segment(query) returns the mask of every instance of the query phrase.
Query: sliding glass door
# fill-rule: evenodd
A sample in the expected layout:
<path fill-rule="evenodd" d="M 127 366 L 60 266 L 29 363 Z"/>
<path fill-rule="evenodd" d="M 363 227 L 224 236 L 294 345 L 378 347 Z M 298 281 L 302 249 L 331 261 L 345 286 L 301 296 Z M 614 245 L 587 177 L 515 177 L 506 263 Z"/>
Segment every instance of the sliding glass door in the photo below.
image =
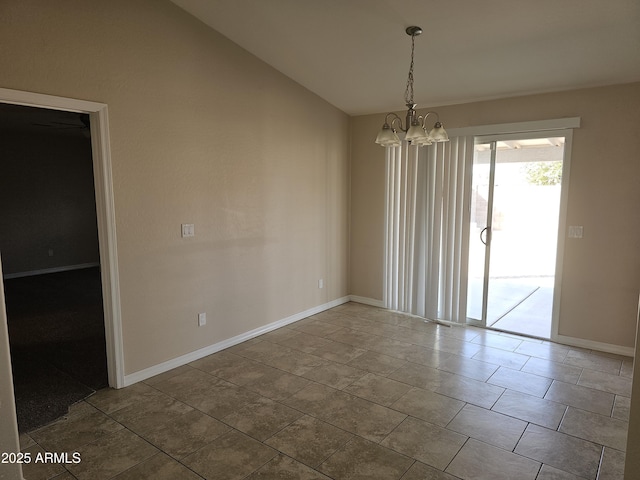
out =
<path fill-rule="evenodd" d="M 545 136 L 539 134 L 478 137 L 475 144 L 472 174 L 467 296 L 467 317 L 469 322 L 506 331 L 550 338 L 553 308 L 565 138 L 564 136 Z"/>

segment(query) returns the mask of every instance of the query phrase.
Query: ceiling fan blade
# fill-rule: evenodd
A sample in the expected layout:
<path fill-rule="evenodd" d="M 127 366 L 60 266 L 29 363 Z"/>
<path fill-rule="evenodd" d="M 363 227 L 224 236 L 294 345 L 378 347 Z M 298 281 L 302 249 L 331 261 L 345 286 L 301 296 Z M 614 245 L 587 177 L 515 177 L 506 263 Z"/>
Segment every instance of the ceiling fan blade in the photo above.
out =
<path fill-rule="evenodd" d="M 50 123 L 53 125 L 57 125 L 61 126 L 60 128 L 66 127 L 67 128 L 85 128 L 85 126 L 84 125 L 80 125 L 73 123 L 53 122 Z"/>
<path fill-rule="evenodd" d="M 87 127 L 77 125 L 67 124 L 60 124 L 56 122 L 52 122 L 51 124 L 33 123 L 30 125 L 43 127 L 47 128 L 51 128 L 59 130 L 68 129 L 84 129 Z"/>

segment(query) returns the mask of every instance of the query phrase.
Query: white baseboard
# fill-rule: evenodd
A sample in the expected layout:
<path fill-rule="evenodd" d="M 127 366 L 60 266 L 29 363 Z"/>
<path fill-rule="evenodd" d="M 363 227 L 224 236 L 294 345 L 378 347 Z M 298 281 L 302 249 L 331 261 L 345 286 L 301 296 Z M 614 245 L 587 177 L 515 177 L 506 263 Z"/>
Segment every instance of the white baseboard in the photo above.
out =
<path fill-rule="evenodd" d="M 627 347 L 584 339 L 561 335 L 557 335 L 552 341 L 565 345 L 572 346 L 594 350 L 602 352 L 609 353 L 631 357 L 634 357 L 635 353 L 635 349 L 632 347 Z"/>
<path fill-rule="evenodd" d="M 349 301 L 353 301 L 354 302 L 372 306 L 380 308 L 384 308 L 384 304 L 382 300 L 373 299 L 371 298 L 354 295 L 350 295 L 349 297 Z"/>
<path fill-rule="evenodd" d="M 124 376 L 124 387 L 131 385 L 202 358 L 274 330 L 332 308 L 350 301 L 350 297 L 346 296 L 312 308 L 266 325 L 184 355 L 136 372 Z"/>
<path fill-rule="evenodd" d="M 87 263 L 72 265 L 63 266 L 36 270 L 2 275 L 4 280 L 32 276 L 63 272 L 67 271 L 84 269 L 96 267 L 100 266 L 100 262 L 95 262 L 91 263 Z"/>

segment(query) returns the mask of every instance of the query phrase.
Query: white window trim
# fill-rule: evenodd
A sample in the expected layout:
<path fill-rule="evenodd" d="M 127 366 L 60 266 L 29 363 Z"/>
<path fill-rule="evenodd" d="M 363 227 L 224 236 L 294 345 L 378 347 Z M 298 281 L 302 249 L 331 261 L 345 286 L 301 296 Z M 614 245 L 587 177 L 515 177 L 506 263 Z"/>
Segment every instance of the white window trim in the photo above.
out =
<path fill-rule="evenodd" d="M 475 126 L 447 129 L 450 136 L 478 136 L 499 135 L 515 133 L 524 133 L 539 132 L 580 128 L 581 121 L 581 117 L 566 117 L 566 118 L 510 123 Z"/>

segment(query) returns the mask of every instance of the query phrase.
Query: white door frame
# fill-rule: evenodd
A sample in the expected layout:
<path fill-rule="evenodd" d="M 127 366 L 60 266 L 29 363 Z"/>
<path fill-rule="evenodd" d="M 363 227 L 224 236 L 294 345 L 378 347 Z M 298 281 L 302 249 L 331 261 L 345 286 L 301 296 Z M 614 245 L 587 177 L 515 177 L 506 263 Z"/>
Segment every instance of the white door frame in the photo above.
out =
<path fill-rule="evenodd" d="M 110 387 L 119 388 L 124 387 L 124 365 L 118 267 L 117 258 L 115 220 L 107 104 L 0 88 L 0 103 L 5 103 L 90 114 L 90 122 L 97 220 L 100 258 L 107 361 L 108 379 Z M 0 288 L 3 288 L 2 276 L 0 273 Z"/>

